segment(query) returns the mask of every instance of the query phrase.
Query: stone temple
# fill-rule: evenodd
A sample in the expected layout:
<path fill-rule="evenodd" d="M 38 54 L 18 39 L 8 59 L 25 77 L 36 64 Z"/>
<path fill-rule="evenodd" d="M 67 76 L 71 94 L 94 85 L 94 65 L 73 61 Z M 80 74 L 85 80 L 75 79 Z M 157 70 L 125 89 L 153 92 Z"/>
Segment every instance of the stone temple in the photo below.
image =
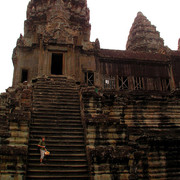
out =
<path fill-rule="evenodd" d="M 94 42 L 90 42 L 90 36 L 91 26 L 89 22 L 90 12 L 87 6 L 87 0 L 30 0 L 27 9 L 27 18 L 24 24 L 24 36 L 20 35 L 12 57 L 14 69 L 13 85 L 0 95 L 0 180 L 41 180 L 49 179 L 58 180 L 76 179 L 107 180 L 153 180 L 157 179 L 166 180 L 180 179 L 180 73 L 180 40 L 177 51 L 173 51 L 164 45 L 164 41 L 155 27 L 142 13 L 138 12 L 130 30 L 125 51 L 117 50 L 102 49 L 98 39 Z M 47 148 L 51 153 L 47 161 L 47 165 L 39 165 L 39 151 L 37 144 L 42 136 L 45 136 Z"/>

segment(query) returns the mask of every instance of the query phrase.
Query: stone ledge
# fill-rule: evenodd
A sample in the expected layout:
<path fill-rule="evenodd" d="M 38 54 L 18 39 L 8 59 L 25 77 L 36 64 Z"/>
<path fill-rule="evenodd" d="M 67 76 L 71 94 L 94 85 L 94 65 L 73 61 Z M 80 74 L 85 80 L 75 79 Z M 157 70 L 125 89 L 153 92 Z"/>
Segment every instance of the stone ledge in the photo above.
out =
<path fill-rule="evenodd" d="M 15 146 L 0 146 L 0 155 L 27 155 L 28 153 L 28 147 L 26 146 L 19 146 L 21 147 Z"/>

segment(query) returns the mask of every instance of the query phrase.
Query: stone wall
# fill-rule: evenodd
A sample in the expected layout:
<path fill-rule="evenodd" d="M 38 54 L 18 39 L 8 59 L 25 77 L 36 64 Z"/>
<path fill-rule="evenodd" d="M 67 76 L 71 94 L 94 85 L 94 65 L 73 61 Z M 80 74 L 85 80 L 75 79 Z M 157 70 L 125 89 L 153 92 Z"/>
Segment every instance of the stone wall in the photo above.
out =
<path fill-rule="evenodd" d="M 24 83 L 23 85 L 19 85 L 16 89 L 12 88 L 7 89 L 7 92 L 0 95 L 0 121 L 1 125 L 0 128 L 0 180 L 4 180 L 15 179 L 19 180 L 23 179 L 26 171 L 26 165 L 28 149 L 29 129 L 29 123 L 31 120 L 32 95 L 32 87 Z"/>
<path fill-rule="evenodd" d="M 179 137 L 180 129 L 180 112 L 179 93 L 169 94 L 146 94 L 134 92 L 128 94 L 121 94 L 117 92 L 102 92 L 92 89 L 82 90 L 82 108 L 86 130 L 87 139 L 87 149 L 92 179 L 106 180 L 115 179 L 117 180 L 124 179 L 176 179 L 179 177 L 180 163 L 180 158 L 179 154 L 180 146 L 180 141 Z"/>

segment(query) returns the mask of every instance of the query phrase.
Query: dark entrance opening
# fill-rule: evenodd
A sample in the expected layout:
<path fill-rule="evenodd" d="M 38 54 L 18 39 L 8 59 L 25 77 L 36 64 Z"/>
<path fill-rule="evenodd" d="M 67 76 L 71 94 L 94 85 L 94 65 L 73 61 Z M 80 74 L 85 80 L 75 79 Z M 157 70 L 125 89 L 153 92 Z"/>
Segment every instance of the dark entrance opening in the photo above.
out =
<path fill-rule="evenodd" d="M 63 55 L 61 54 L 57 54 L 53 53 L 52 56 L 51 72 L 51 74 L 56 75 L 62 75 L 62 71 L 63 59 Z"/>
<path fill-rule="evenodd" d="M 23 82 L 28 80 L 28 70 L 22 69 L 21 83 L 23 83 Z"/>

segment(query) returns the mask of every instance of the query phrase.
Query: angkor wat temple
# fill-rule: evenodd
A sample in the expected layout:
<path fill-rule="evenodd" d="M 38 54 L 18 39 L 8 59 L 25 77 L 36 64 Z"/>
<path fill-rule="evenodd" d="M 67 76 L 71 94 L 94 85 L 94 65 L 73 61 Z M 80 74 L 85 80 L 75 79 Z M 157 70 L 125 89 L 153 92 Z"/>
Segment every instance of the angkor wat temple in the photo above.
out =
<path fill-rule="evenodd" d="M 13 85 L 0 95 L 0 180 L 19 180 L 26 179 L 30 180 L 42 179 L 65 180 L 69 179 L 114 180 L 151 180 L 156 179 L 167 180 L 180 179 L 180 70 L 180 43 L 177 51 L 173 51 L 164 45 L 164 41 L 154 26 L 140 11 L 135 19 L 129 34 L 126 50 L 116 50 L 102 49 L 98 39 L 94 42 L 90 42 L 90 36 L 91 26 L 89 22 L 90 13 L 87 4 L 87 0 L 31 0 L 28 5 L 27 12 L 27 19 L 24 24 L 24 35 L 20 35 L 12 57 L 14 69 Z M 42 166 L 39 162 L 40 155 L 37 145 L 42 136 L 46 137 L 47 148 L 51 152 L 46 165 Z"/>

